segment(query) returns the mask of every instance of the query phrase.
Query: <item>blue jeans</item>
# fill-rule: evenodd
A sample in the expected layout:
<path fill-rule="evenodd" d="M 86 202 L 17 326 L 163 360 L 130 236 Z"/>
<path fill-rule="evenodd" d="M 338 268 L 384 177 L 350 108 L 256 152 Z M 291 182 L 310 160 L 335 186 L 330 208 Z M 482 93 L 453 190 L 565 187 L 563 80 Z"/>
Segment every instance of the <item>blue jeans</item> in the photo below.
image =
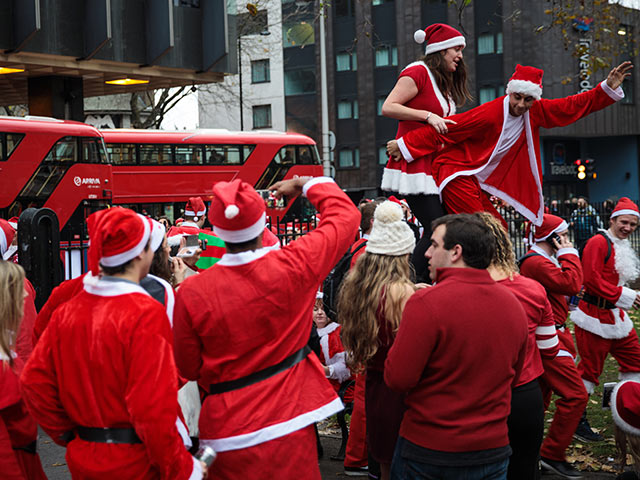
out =
<path fill-rule="evenodd" d="M 392 463 L 390 476 L 391 480 L 506 480 L 509 460 L 508 457 L 503 460 L 497 462 L 480 465 L 466 466 L 440 466 L 423 463 L 403 457 L 401 453 L 403 443 L 406 440 L 399 436 Z"/>

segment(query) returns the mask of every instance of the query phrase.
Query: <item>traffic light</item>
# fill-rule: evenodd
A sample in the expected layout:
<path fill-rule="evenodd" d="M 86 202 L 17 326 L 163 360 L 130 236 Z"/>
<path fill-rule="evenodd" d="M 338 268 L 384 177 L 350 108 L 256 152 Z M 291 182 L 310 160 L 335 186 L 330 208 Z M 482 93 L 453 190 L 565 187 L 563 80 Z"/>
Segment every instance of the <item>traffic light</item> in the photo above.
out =
<path fill-rule="evenodd" d="M 586 166 L 587 179 L 595 179 L 597 178 L 597 174 L 595 171 L 595 160 L 593 159 L 587 159 L 583 162 Z"/>
<path fill-rule="evenodd" d="M 574 163 L 577 167 L 577 176 L 579 180 L 585 180 L 586 176 L 587 176 L 586 171 L 587 167 L 581 159 L 577 159 Z"/>

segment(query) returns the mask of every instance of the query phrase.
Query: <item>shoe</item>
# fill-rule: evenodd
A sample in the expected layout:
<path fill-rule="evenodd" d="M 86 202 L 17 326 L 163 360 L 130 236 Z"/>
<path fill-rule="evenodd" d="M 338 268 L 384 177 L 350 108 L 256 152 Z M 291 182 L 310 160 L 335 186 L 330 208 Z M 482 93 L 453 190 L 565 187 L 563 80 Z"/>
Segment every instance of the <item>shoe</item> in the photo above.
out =
<path fill-rule="evenodd" d="M 543 468 L 563 477 L 569 479 L 579 479 L 583 478 L 582 474 L 566 461 L 558 461 L 547 459 L 541 456 L 540 463 Z"/>
<path fill-rule="evenodd" d="M 345 475 L 350 476 L 368 476 L 368 466 L 360 467 L 346 467 L 345 465 L 344 470 Z"/>
<path fill-rule="evenodd" d="M 593 442 L 599 442 L 604 440 L 603 436 L 596 432 L 592 430 L 588 421 L 584 416 L 580 421 L 580 422 L 573 436 L 576 439 L 586 443 Z"/>

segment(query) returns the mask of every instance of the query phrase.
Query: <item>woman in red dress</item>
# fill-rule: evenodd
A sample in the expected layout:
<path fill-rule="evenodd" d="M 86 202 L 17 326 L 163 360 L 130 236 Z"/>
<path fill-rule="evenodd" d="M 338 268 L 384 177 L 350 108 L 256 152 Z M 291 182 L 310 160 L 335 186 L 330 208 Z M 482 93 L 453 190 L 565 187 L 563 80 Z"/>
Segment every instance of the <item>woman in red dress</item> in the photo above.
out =
<path fill-rule="evenodd" d="M 28 412 L 22 399 L 19 387 L 19 376 L 25 361 L 15 354 L 16 344 L 16 337 L 23 314 L 24 299 L 26 295 L 24 287 L 24 271 L 18 264 L 0 260 L 0 432 L 0 470 L 2 478 L 6 480 L 47 480 L 36 451 L 37 425 Z"/>
<path fill-rule="evenodd" d="M 456 113 L 456 107 L 462 106 L 467 99 L 471 99 L 467 86 L 467 74 L 462 52 L 466 44 L 464 36 L 454 28 L 444 24 L 432 24 L 424 30 L 418 30 L 414 35 L 416 42 L 422 43 L 426 40 L 427 44 L 424 56 L 403 69 L 394 87 L 383 104 L 382 115 L 399 120 L 396 138 L 400 138 L 409 131 L 421 127 L 426 123 L 432 126 L 441 133 L 447 133 L 447 125 L 454 122 L 445 118 Z M 431 165 L 433 154 L 408 162 L 404 160 L 396 161 L 390 158 L 383 172 L 381 188 L 398 194 L 405 197 L 413 213 L 424 227 L 425 231 L 412 258 L 412 262 L 419 277 L 426 271 L 426 260 L 423 256 L 430 243 L 430 222 L 444 214 L 438 194 L 438 188 L 431 174 Z"/>

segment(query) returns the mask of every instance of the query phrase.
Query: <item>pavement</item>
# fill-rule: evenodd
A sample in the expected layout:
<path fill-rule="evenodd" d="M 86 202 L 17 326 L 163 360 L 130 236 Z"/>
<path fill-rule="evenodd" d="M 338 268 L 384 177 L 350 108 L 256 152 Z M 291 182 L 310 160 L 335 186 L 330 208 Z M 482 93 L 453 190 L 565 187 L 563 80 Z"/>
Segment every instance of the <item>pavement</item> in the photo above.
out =
<path fill-rule="evenodd" d="M 49 480 L 71 480 L 64 456 L 65 454 L 65 449 L 55 444 L 47 435 L 40 431 L 38 447 L 43 467 Z M 340 442 L 340 437 L 336 435 L 321 435 L 321 440 L 324 450 L 323 458 L 319 461 L 322 478 L 324 480 L 332 480 L 338 478 L 353 478 L 345 475 L 342 462 L 333 461 L 328 458 L 339 450 Z M 594 480 L 615 479 L 616 474 L 604 473 L 584 472 L 583 479 Z M 546 475 L 542 474 L 542 480 L 560 480 L 563 478 L 555 475 Z M 364 479 L 367 477 L 357 477 Z"/>

